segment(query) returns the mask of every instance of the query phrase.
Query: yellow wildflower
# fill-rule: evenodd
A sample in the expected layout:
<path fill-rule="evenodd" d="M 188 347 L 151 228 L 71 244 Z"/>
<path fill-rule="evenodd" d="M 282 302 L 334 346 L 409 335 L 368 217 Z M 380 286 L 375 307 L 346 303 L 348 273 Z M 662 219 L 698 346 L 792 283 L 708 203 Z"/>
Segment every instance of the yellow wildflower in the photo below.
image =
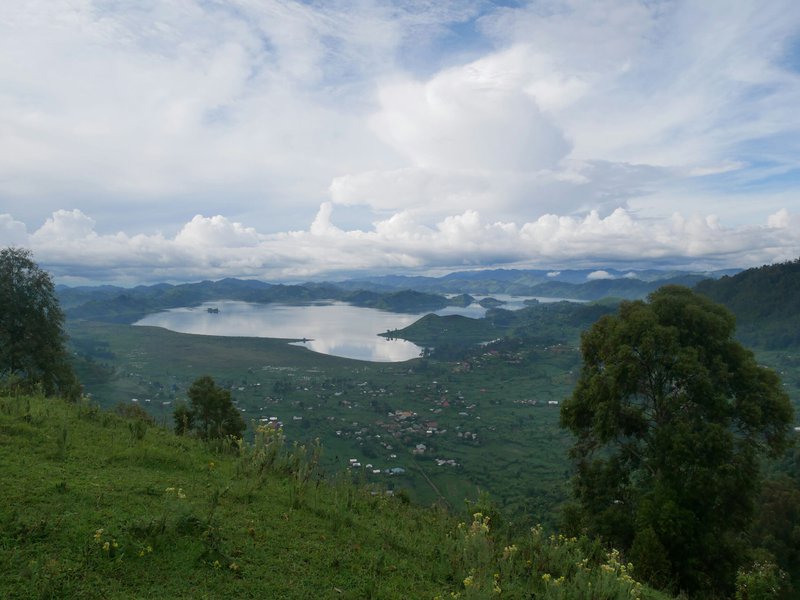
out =
<path fill-rule="evenodd" d="M 503 551 L 503 559 L 506 560 L 510 559 L 517 552 L 518 548 L 515 543 L 511 545 L 505 547 Z"/>

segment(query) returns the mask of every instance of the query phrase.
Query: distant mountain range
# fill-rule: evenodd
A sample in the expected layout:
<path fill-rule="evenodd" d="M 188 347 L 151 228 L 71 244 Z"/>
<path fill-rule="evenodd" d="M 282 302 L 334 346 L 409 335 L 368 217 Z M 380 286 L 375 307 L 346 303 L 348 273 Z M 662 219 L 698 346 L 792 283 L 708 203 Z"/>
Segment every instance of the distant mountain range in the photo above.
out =
<path fill-rule="evenodd" d="M 260 303 L 303 303 L 319 301 L 342 301 L 358 306 L 413 313 L 438 310 L 449 305 L 465 306 L 474 299 L 467 294 L 490 296 L 501 294 L 523 296 L 556 297 L 583 300 L 594 300 L 610 297 L 629 299 L 642 298 L 661 285 L 673 283 L 691 286 L 708 277 L 719 277 L 732 271 L 697 273 L 652 270 L 625 272 L 610 269 L 601 271 L 581 270 L 548 271 L 542 270 L 498 270 L 456 272 L 440 277 L 377 276 L 336 282 L 308 283 L 296 285 L 273 284 L 254 280 L 228 279 L 175 285 L 166 283 L 128 288 L 111 286 L 83 287 L 58 286 L 57 290 L 61 304 L 69 318 L 126 323 L 133 323 L 148 314 L 161 310 L 222 300 L 236 300 Z"/>
<path fill-rule="evenodd" d="M 558 271 L 528 270 L 493 270 L 458 272 L 439 277 L 375 276 L 337 282 L 309 283 L 294 285 L 273 284 L 252 280 L 228 279 L 176 285 L 164 284 L 126 288 L 111 286 L 87 287 L 57 287 L 57 293 L 68 318 L 123 323 L 132 323 L 151 313 L 166 309 L 224 300 L 236 300 L 259 303 L 303 303 L 321 301 L 340 301 L 360 306 L 407 313 L 433 312 L 447 306 L 465 306 L 476 300 L 473 296 L 508 295 L 563 298 L 592 301 L 605 298 L 639 299 L 665 284 L 686 285 L 729 308 L 736 315 L 738 336 L 747 343 L 765 348 L 782 348 L 800 345 L 800 259 L 790 262 L 741 271 L 733 270 L 700 273 L 649 270 L 636 272 L 573 270 Z M 482 304 L 503 307 L 501 303 L 483 300 Z"/>
<path fill-rule="evenodd" d="M 413 289 L 424 292 L 449 294 L 466 293 L 480 295 L 504 294 L 528 296 L 545 296 L 589 300 L 610 296 L 633 299 L 642 297 L 662 284 L 671 283 L 692 286 L 701 280 L 739 273 L 739 269 L 699 272 L 647 270 L 635 271 L 621 271 L 614 269 L 592 270 L 529 270 L 496 269 L 488 270 L 455 272 L 439 277 L 389 275 L 357 278 L 334 283 L 346 289 L 369 289 L 378 290 Z"/>

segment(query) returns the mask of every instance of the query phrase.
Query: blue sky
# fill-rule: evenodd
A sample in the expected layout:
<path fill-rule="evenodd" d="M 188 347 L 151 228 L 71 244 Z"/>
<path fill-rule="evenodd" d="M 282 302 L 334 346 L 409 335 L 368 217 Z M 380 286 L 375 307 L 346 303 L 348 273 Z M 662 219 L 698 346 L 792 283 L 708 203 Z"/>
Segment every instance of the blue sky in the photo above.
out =
<path fill-rule="evenodd" d="M 335 277 L 354 272 L 436 272 L 467 268 L 672 267 L 698 269 L 752 266 L 800 257 L 800 14 L 793 0 L 703 1 L 546 0 L 537 2 L 415 1 L 164 0 L 149 2 L 31 0 L 0 6 L 0 246 L 25 245 L 63 283 L 180 281 L 233 276 L 278 280 Z"/>

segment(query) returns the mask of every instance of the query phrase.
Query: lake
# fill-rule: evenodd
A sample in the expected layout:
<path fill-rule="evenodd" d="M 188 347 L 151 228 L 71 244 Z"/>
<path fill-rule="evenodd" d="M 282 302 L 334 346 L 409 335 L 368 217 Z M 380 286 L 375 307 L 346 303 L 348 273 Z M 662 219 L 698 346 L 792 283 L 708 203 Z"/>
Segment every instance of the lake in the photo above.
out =
<path fill-rule="evenodd" d="M 388 330 L 401 329 L 412 324 L 427 313 L 396 313 L 354 306 L 341 302 L 314 303 L 301 305 L 269 304 L 258 304 L 239 301 L 215 301 L 197 307 L 172 309 L 146 316 L 134 325 L 161 327 L 175 332 L 206 335 L 281 338 L 304 340 L 296 343 L 313 351 L 341 357 L 378 362 L 399 362 L 418 357 L 423 348 L 404 340 L 389 340 L 378 335 Z M 448 307 L 435 313 L 441 315 L 458 314 L 479 319 L 486 311 L 476 303 L 468 307 Z M 522 308 L 525 298 L 500 295 L 492 296 L 507 303 L 503 307 L 511 310 Z M 537 298 L 544 302 L 561 300 L 552 298 Z M 219 313 L 209 313 L 208 308 L 219 309 Z"/>

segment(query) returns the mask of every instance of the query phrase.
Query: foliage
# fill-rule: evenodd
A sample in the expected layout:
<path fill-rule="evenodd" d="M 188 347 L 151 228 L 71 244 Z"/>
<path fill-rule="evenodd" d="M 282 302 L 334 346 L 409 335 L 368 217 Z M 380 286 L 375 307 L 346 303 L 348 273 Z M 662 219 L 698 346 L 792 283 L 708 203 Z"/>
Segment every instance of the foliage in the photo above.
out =
<path fill-rule="evenodd" d="M 534 527 L 523 535 L 505 541 L 495 533 L 491 518 L 480 511 L 471 516 L 471 522 L 460 522 L 452 538 L 453 554 L 458 575 L 456 584 L 449 594 L 436 597 L 440 599 L 536 598 L 550 600 L 613 600 L 618 599 L 633 600 L 667 598 L 634 579 L 634 565 L 622 563 L 619 551 L 606 551 L 596 542 L 584 536 L 571 538 L 558 534 L 546 535 L 541 526 Z"/>
<path fill-rule="evenodd" d="M 641 576 L 657 584 L 694 593 L 731 592 L 736 571 L 743 557 L 742 533 L 748 528 L 758 490 L 760 456 L 776 455 L 784 449 L 793 410 L 775 372 L 758 365 L 752 354 L 733 339 L 734 317 L 725 309 L 683 287 L 667 286 L 649 295 L 649 302 L 623 302 L 618 315 L 602 317 L 582 338 L 583 367 L 575 391 L 562 408 L 562 425 L 578 436 L 571 451 L 577 470 L 573 489 L 586 527 L 639 560 Z"/>
<path fill-rule="evenodd" d="M 50 275 L 41 269 L 32 259 L 31 250 L 17 248 L 0 249 L 0 377 L 17 379 L 21 388 L 30 391 L 40 386 L 46 395 L 60 394 L 71 399 L 76 399 L 80 392 L 79 386 L 68 361 L 65 349 L 64 319 Z"/>
<path fill-rule="evenodd" d="M 778 567 L 789 575 L 795 587 L 800 586 L 800 483 L 788 477 L 783 476 L 773 479 L 766 480 L 762 487 L 758 502 L 759 509 L 749 532 L 753 545 L 765 549 L 773 556 Z"/>
<path fill-rule="evenodd" d="M 786 348 L 800 345 L 800 258 L 788 262 L 769 265 L 744 271 L 736 275 L 715 280 L 702 281 L 696 285 L 696 291 L 726 306 L 735 314 L 740 337 L 749 344 L 770 348 Z"/>
<path fill-rule="evenodd" d="M 203 439 L 213 439 L 224 438 L 229 436 L 240 437 L 246 428 L 246 424 L 232 401 L 230 391 L 219 387 L 210 376 L 202 376 L 193 382 L 187 393 L 190 401 L 189 413 L 185 414 L 180 404 L 176 409 L 175 415 L 176 429 L 182 432 L 187 423 Z M 188 416 L 188 421 L 184 420 Z"/>
<path fill-rule="evenodd" d="M 187 435 L 194 429 L 194 414 L 185 401 L 179 401 L 176 404 L 173 414 L 174 431 L 176 435 Z"/>
<path fill-rule="evenodd" d="M 740 569 L 736 578 L 736 600 L 775 600 L 780 598 L 786 582 L 786 574 L 779 569 L 777 565 L 770 561 L 764 561 L 756 560 L 748 569 Z"/>

